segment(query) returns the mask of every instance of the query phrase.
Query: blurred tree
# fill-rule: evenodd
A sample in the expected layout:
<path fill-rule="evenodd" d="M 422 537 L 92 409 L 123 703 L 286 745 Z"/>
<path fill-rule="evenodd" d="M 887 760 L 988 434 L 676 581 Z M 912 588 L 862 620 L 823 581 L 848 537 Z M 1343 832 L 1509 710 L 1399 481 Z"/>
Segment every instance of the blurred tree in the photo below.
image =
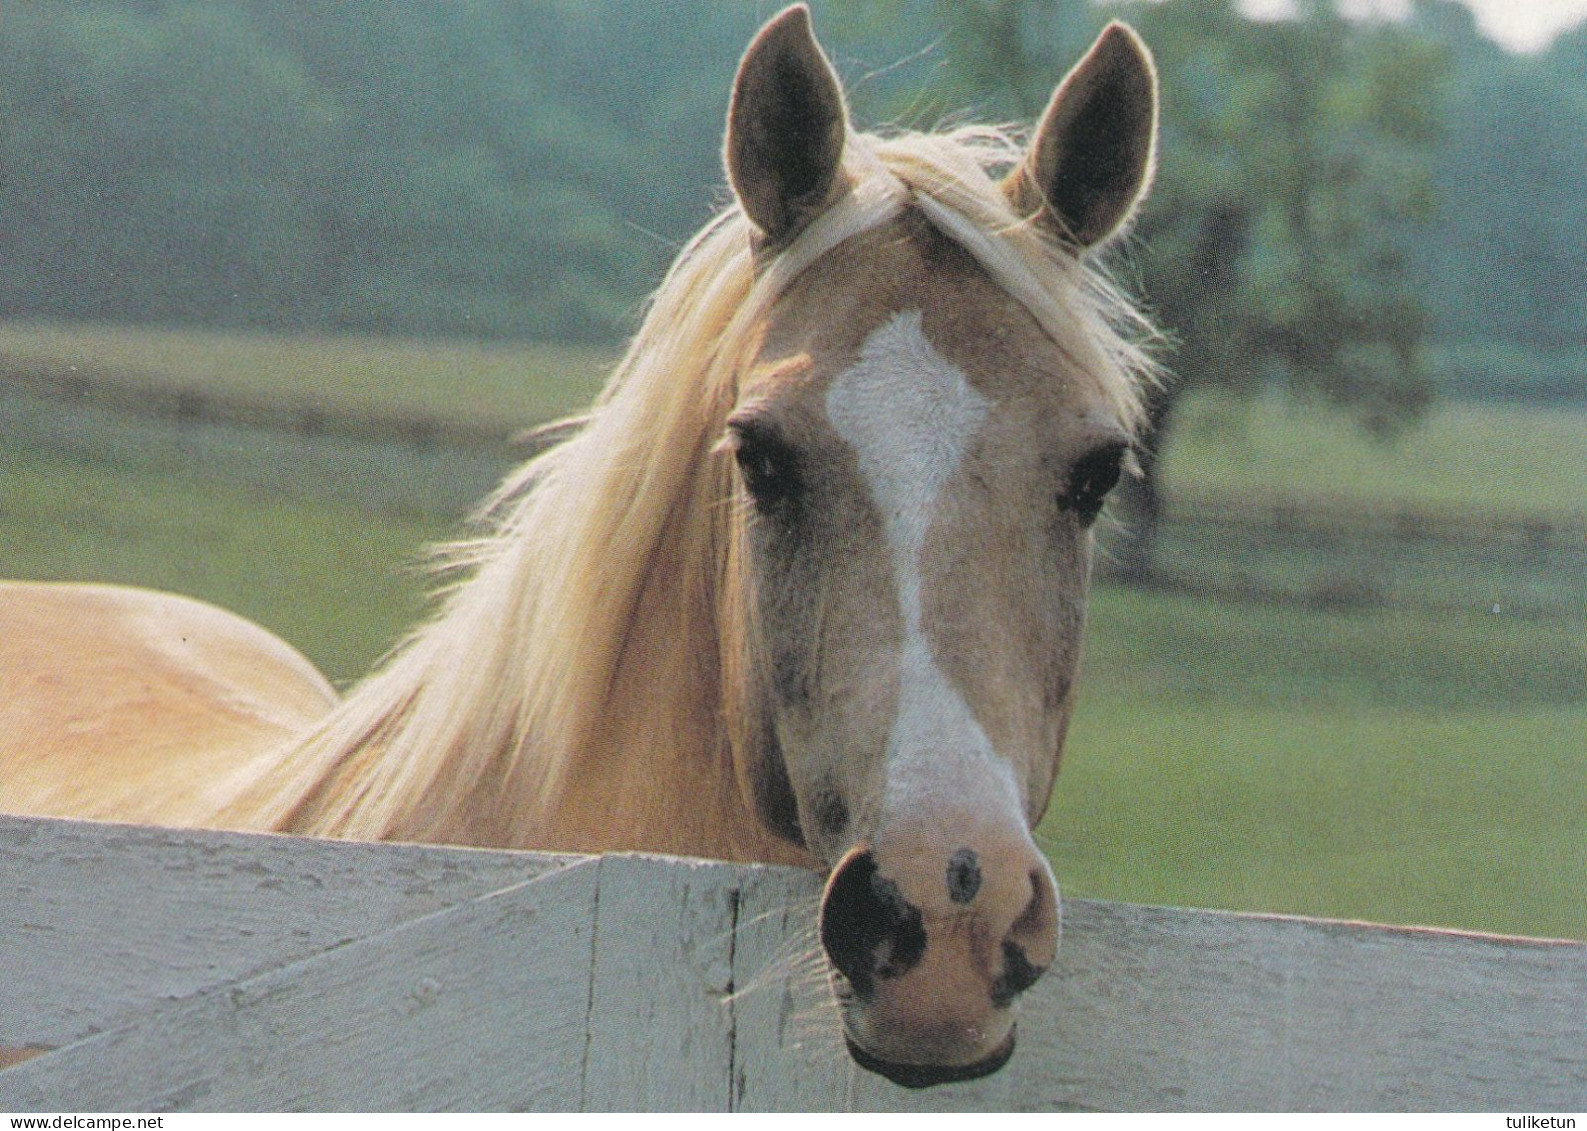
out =
<path fill-rule="evenodd" d="M 703 219 L 703 209 L 684 227 L 658 199 L 681 196 L 686 154 L 704 154 L 701 184 L 715 183 L 722 106 L 698 106 L 699 83 L 669 83 L 647 104 L 695 127 L 645 130 L 625 63 L 643 57 L 652 70 L 676 70 L 709 10 L 691 16 L 670 42 L 655 21 L 636 27 L 619 0 L 549 0 L 535 5 L 469 0 L 443 5 L 395 5 L 359 0 L 36 0 L 6 11 L 0 70 L 0 315 L 580 339 L 610 338 L 620 333 L 666 253 L 666 241 L 624 222 L 634 216 L 680 238 Z M 614 51 L 610 66 L 591 66 L 596 28 Z M 723 52 L 722 100 L 736 46 Z"/>
<path fill-rule="evenodd" d="M 1141 454 L 1142 476 L 1126 494 L 1127 539 L 1114 555 L 1117 572 L 1135 581 L 1151 581 L 1155 538 L 1163 504 L 1159 470 L 1183 396 L 1206 387 L 1247 395 L 1275 383 L 1338 405 L 1375 433 L 1388 434 L 1424 410 L 1433 390 L 1421 356 L 1426 318 L 1408 255 L 1418 225 L 1432 213 L 1431 158 L 1439 128 L 1441 59 L 1436 49 L 1394 26 L 1349 24 L 1319 0 L 1298 4 L 1297 18 L 1259 24 L 1242 18 L 1232 0 L 1180 0 L 1112 5 L 1102 12 L 1085 0 L 928 0 L 932 18 L 948 28 L 945 51 L 953 100 L 994 104 L 1027 118 L 1040 110 L 1054 82 L 1107 15 L 1127 17 L 1142 33 L 1159 60 L 1163 91 L 1161 164 L 1155 189 L 1135 232 L 1141 285 L 1176 347 L 1169 361 L 1175 377 L 1149 397 L 1150 432 Z"/>
<path fill-rule="evenodd" d="M 556 73 L 557 62 L 577 48 L 568 4 L 513 5 L 493 0 L 463 0 L 443 5 L 390 5 L 359 0 L 234 0 L 258 28 L 300 59 L 334 113 L 328 122 L 329 149 L 315 170 L 316 292 L 324 316 L 332 325 L 397 333 L 442 332 L 580 339 L 609 337 L 617 332 L 654 264 L 648 244 L 620 222 L 605 186 L 638 178 L 639 159 Z"/>
<path fill-rule="evenodd" d="M 1481 35 L 1468 9 L 1445 1 L 1418 5 L 1417 23 L 1446 47 L 1453 79 L 1445 141 L 1437 160 L 1442 236 L 1418 248 L 1429 279 L 1435 336 L 1448 342 L 1505 342 L 1546 354 L 1587 344 L 1587 294 L 1580 285 L 1587 268 L 1587 26 L 1560 36 L 1545 54 L 1512 56 Z"/>
<path fill-rule="evenodd" d="M 271 51 L 233 11 L 190 4 L 137 8 L 45 1 L 6 12 L 6 36 L 0 42 L 0 97 L 4 97 L 4 124 L 0 128 L 0 212 L 5 271 L 0 272 L 0 311 L 57 317 L 225 323 L 245 307 L 253 317 L 268 318 L 291 305 L 301 280 L 308 234 L 297 221 L 306 167 L 314 148 L 315 106 L 304 76 L 290 58 Z"/>

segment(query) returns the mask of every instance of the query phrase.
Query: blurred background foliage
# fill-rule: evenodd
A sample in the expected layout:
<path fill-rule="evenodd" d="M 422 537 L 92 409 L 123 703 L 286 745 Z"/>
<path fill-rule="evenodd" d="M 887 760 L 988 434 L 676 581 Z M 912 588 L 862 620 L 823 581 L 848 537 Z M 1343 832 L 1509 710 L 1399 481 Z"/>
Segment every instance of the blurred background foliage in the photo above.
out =
<path fill-rule="evenodd" d="M 0 318 L 595 342 L 619 339 L 672 250 L 704 220 L 717 183 L 726 74 L 766 5 L 573 0 L 394 5 L 353 0 L 34 0 L 8 8 L 0 53 Z M 1148 578 L 1162 501 L 1157 468 L 1185 394 L 1211 387 L 1241 396 L 1277 385 L 1343 408 L 1371 432 L 1388 435 L 1421 416 L 1437 391 L 1504 397 L 1580 397 L 1587 311 L 1587 30 L 1564 35 L 1540 56 L 1511 56 L 1480 35 L 1468 10 L 1447 0 L 1419 0 L 1408 23 L 1346 22 L 1323 0 L 1303 0 L 1292 20 L 1251 22 L 1229 1 L 871 0 L 818 13 L 863 120 L 931 125 L 951 111 L 1028 121 L 1106 18 L 1131 19 L 1155 48 L 1165 88 L 1161 176 L 1123 266 L 1169 333 L 1174 379 L 1151 402 L 1155 432 L 1130 511 L 1137 537 L 1120 547 L 1120 572 Z"/>
<path fill-rule="evenodd" d="M 634 3 L 630 0 L 474 0 L 406 5 L 347 0 L 36 0 L 7 7 L 0 45 L 0 316 L 606 341 L 622 333 L 672 248 L 701 224 L 720 178 L 718 149 L 728 74 L 767 5 Z M 1166 90 L 1162 179 L 1139 229 L 1136 259 L 1147 296 L 1179 340 L 1175 366 L 1184 381 L 1246 386 L 1281 377 L 1355 406 L 1369 423 L 1392 421 L 1424 401 L 1417 346 L 1512 361 L 1483 385 L 1480 364 L 1434 366 L 1439 380 L 1496 393 L 1551 392 L 1542 359 L 1587 341 L 1587 161 L 1587 29 L 1565 34 L 1541 55 L 1512 56 L 1481 36 L 1463 6 L 1420 0 L 1408 24 L 1349 23 L 1315 0 L 1294 21 L 1248 22 L 1225 0 L 1093 5 L 1082 0 L 875 0 L 817 12 L 863 120 L 933 124 L 940 112 L 1029 119 L 1107 17 L 1133 20 L 1157 51 Z"/>

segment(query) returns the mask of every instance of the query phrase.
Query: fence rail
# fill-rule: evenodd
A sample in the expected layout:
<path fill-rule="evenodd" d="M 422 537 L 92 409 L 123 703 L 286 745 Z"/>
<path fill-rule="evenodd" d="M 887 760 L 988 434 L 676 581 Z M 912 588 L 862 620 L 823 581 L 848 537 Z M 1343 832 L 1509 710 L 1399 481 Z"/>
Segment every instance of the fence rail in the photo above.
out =
<path fill-rule="evenodd" d="M 1583 1110 L 1587 1103 L 1587 945 L 1299 919 L 1070 901 L 1059 963 L 1029 996 L 1015 1060 L 990 1079 L 911 1093 L 855 1068 L 846 1057 L 822 980 L 809 964 L 818 878 L 794 870 L 634 856 L 584 858 L 0 818 L 1 1040 L 15 1064 L 0 1071 L 0 1110 L 462 1109 L 879 1110 Z"/>
<path fill-rule="evenodd" d="M 1175 497 L 1159 532 L 1154 567 L 1159 583 L 1199 595 L 1303 605 L 1328 609 L 1388 607 L 1414 608 L 1437 613 L 1499 613 L 1533 620 L 1587 615 L 1587 514 L 1518 514 L 1472 508 L 1368 504 L 1358 500 L 1272 496 L 1213 499 L 1191 495 Z M 1110 532 L 1102 531 L 1105 552 Z"/>
<path fill-rule="evenodd" d="M 1521 547 L 1534 552 L 1587 549 L 1587 514 L 1573 513 L 1517 515 L 1488 509 L 1454 506 L 1380 504 L 1367 506 L 1357 499 L 1310 496 L 1303 500 L 1278 496 L 1243 496 L 1234 500 L 1192 495 L 1174 499 L 1172 520 L 1230 532 L 1275 532 L 1296 538 L 1353 539 L 1376 542 L 1395 541 L 1479 547 Z"/>

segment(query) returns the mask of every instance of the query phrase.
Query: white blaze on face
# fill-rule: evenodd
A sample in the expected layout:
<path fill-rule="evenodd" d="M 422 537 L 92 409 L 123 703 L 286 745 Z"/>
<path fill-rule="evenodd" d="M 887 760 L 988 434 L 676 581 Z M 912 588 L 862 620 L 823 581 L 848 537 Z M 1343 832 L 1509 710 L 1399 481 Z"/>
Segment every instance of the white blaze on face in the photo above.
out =
<path fill-rule="evenodd" d="M 885 813 L 911 812 L 917 804 L 953 791 L 993 789 L 997 800 L 1018 811 L 1021 803 L 1009 769 L 994 755 L 989 741 L 970 708 L 938 666 L 922 624 L 923 552 L 943 488 L 951 481 L 988 414 L 990 403 L 972 387 L 962 371 L 935 349 L 923 331 L 920 311 L 899 313 L 867 337 L 856 364 L 836 378 L 826 396 L 826 412 L 835 431 L 854 449 L 872 500 L 884 523 L 903 624 L 897 710 L 887 749 L 888 771 L 883 807 Z"/>

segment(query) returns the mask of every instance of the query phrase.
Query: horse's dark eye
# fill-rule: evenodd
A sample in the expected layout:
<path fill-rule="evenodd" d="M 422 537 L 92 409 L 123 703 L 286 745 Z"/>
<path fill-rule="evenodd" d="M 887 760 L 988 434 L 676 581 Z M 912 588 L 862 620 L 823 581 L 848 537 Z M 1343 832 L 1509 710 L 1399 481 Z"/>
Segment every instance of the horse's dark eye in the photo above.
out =
<path fill-rule="evenodd" d="M 759 509 L 767 511 L 785 504 L 797 496 L 799 489 L 798 460 L 793 450 L 778 437 L 760 429 L 744 428 L 736 431 L 735 457 L 747 489 Z"/>
<path fill-rule="evenodd" d="M 1074 513 L 1083 526 L 1090 526 L 1099 514 L 1107 495 L 1117 483 L 1120 477 L 1122 465 L 1128 446 L 1122 443 L 1113 443 L 1099 448 L 1082 457 L 1072 466 L 1065 489 L 1059 499 L 1060 509 Z"/>

